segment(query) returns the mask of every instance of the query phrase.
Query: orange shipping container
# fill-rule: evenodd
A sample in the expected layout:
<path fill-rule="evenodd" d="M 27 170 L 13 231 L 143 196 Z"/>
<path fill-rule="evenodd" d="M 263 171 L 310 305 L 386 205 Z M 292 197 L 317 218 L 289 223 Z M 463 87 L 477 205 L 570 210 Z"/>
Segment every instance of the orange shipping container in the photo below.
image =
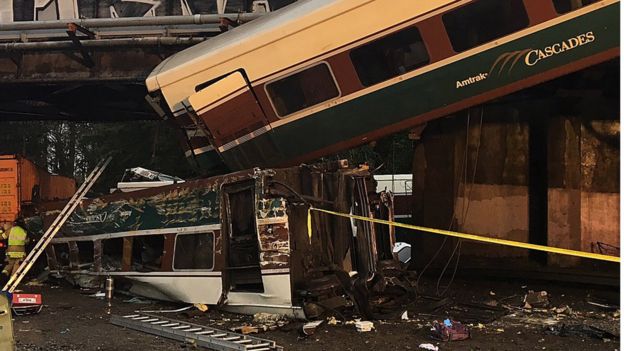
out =
<path fill-rule="evenodd" d="M 11 221 L 15 219 L 19 211 L 20 196 L 19 196 L 17 187 L 18 181 L 18 163 L 16 159 L 11 159 L 6 156 L 0 156 L 0 222 Z"/>
<path fill-rule="evenodd" d="M 76 184 L 74 179 L 50 174 L 45 170 L 37 166 L 29 160 L 17 155 L 0 155 L 0 222 L 9 221 L 13 221 L 22 211 L 23 206 L 35 202 L 68 199 L 73 195 L 76 189 Z"/>

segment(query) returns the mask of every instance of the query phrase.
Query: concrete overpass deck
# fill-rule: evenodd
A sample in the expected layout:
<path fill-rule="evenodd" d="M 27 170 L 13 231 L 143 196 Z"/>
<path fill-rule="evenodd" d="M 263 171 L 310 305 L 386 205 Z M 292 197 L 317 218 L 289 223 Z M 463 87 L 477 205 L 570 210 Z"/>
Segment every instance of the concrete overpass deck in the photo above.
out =
<path fill-rule="evenodd" d="M 155 66 L 170 55 L 221 33 L 232 27 L 260 17 L 261 13 L 237 13 L 233 14 L 206 14 L 186 16 L 170 16 L 123 18 L 105 18 L 18 22 L 0 24 L 0 120 L 24 120 L 57 119 L 95 121 L 150 119 L 158 118 L 144 100 L 145 93 L 144 80 Z"/>

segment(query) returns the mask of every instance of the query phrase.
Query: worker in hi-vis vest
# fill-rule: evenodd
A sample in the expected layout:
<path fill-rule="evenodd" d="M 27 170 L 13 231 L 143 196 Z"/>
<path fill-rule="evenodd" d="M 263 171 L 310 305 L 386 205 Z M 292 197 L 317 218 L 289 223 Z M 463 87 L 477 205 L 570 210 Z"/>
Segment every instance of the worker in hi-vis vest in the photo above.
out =
<path fill-rule="evenodd" d="M 8 262 L 1 273 L 9 277 L 15 273 L 26 256 L 26 246 L 28 243 L 27 231 L 19 225 L 21 221 L 16 220 L 13 226 L 7 223 L 4 224 L 5 233 L 8 233 L 8 246 L 6 252 L 6 262 Z"/>

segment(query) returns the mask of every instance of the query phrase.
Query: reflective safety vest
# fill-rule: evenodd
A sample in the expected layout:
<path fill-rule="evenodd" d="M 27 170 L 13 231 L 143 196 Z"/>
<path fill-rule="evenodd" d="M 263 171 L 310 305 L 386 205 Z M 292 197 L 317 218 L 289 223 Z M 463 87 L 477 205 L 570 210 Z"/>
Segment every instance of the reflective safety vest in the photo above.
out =
<path fill-rule="evenodd" d="M 25 248 L 28 239 L 26 231 L 22 228 L 18 226 L 14 226 L 9 230 L 8 242 L 8 246 L 6 254 L 9 258 L 21 258 L 25 257 Z"/>

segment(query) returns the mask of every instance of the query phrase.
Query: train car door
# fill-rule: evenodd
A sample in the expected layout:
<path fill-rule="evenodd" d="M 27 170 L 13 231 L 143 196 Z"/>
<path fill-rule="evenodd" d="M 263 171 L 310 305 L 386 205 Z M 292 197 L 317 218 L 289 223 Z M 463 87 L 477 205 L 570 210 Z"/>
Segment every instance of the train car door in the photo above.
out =
<path fill-rule="evenodd" d="M 195 94 L 189 96 L 188 102 L 209 132 L 214 147 L 220 152 L 228 166 L 236 169 L 253 167 L 253 161 L 259 155 L 264 159 L 277 156 L 277 149 L 271 137 L 271 127 L 262 107 L 257 98 L 243 70 L 237 70 L 226 75 L 202 88 Z"/>
<path fill-rule="evenodd" d="M 260 251 L 255 212 L 255 198 L 254 185 L 253 181 L 239 184 L 225 185 L 223 189 L 223 199 L 225 207 L 225 213 L 223 227 L 224 231 L 226 268 L 223 277 L 223 286 L 225 291 L 232 292 L 247 292 L 260 293 L 264 292 L 260 261 Z"/>

